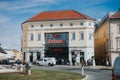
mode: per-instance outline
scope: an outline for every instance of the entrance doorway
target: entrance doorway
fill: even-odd
[[[37,52],[37,60],[40,60],[41,56],[41,53],[39,52]]]
[[[76,61],[76,60],[77,54],[76,56],[75,52],[72,52],[72,65],[75,65]]]
[[[85,62],[84,56],[84,52],[80,52],[80,63],[83,65]]]
[[[52,57],[56,58],[56,64],[67,64],[68,60],[68,47],[50,47],[46,50],[45,57]]]
[[[30,52],[30,62],[33,62],[33,52]]]

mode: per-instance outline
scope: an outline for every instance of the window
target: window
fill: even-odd
[[[34,35],[32,34],[30,34],[30,41],[33,41],[34,39]]]
[[[120,48],[120,38],[119,41],[118,48]]]
[[[41,34],[38,34],[38,41],[41,41]]]
[[[73,23],[70,23],[70,26],[73,26]]]
[[[63,25],[61,22],[60,26],[62,27]]]
[[[120,48],[120,38],[118,38],[118,48]]]
[[[120,33],[120,25],[118,25],[118,33]]]
[[[91,23],[87,24],[90,26],[91,26]]]
[[[31,28],[34,28],[34,25],[31,25]]]
[[[25,35],[23,39],[24,41],[25,43],[26,41],[26,37]]]
[[[80,23],[80,26],[83,26],[83,23]]]
[[[90,32],[89,34],[89,40],[93,39],[92,38],[92,34]]]
[[[84,32],[82,30],[80,33],[80,40],[84,40]]]
[[[72,40],[75,40],[76,34],[75,36],[75,32],[72,32]]]
[[[53,24],[50,24],[50,27],[53,27]]]
[[[40,27],[43,27],[43,24],[41,24]]]

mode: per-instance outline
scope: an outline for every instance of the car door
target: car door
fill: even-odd
[[[43,65],[48,65],[47,59],[43,59]]]

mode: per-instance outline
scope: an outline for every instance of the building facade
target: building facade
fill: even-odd
[[[0,45],[0,63],[4,58],[5,60],[7,56],[7,52],[1,47],[1,43]]]
[[[12,57],[16,60],[22,60],[22,56],[21,52],[15,49],[13,49],[12,52]]]
[[[37,15],[29,19],[23,23],[22,24],[22,46],[23,60],[26,62],[33,62],[41,58],[46,57],[55,57],[57,61],[57,64],[61,64],[62,60],[66,61],[64,62],[69,62],[71,65],[74,59],[76,63],[79,64],[84,60],[87,62],[87,60],[94,56],[94,38],[93,40],[94,27],[95,19],[92,18],[86,15],[85,15],[73,10],[64,10],[66,11],[62,11],[44,12],[40,13]]]
[[[104,18],[100,20],[98,24],[98,28],[96,29],[94,33],[95,49],[95,60],[97,65],[109,65],[113,66],[115,58],[120,54],[120,10],[116,12],[111,12],[107,14]]]

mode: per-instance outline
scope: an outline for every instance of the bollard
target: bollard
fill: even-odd
[[[27,73],[29,75],[31,75],[31,70],[29,69]]]
[[[84,72],[84,67],[82,65],[82,75],[84,76],[85,75]]]
[[[17,64],[15,62],[15,68],[17,71]]]
[[[23,70],[23,66],[24,65],[20,64],[20,68],[19,71],[22,72]]]
[[[12,63],[12,68],[15,69],[15,65],[16,64]]]
[[[26,73],[29,75],[31,75],[31,69],[30,71],[31,66],[30,63],[27,63],[25,67],[26,69]]]

